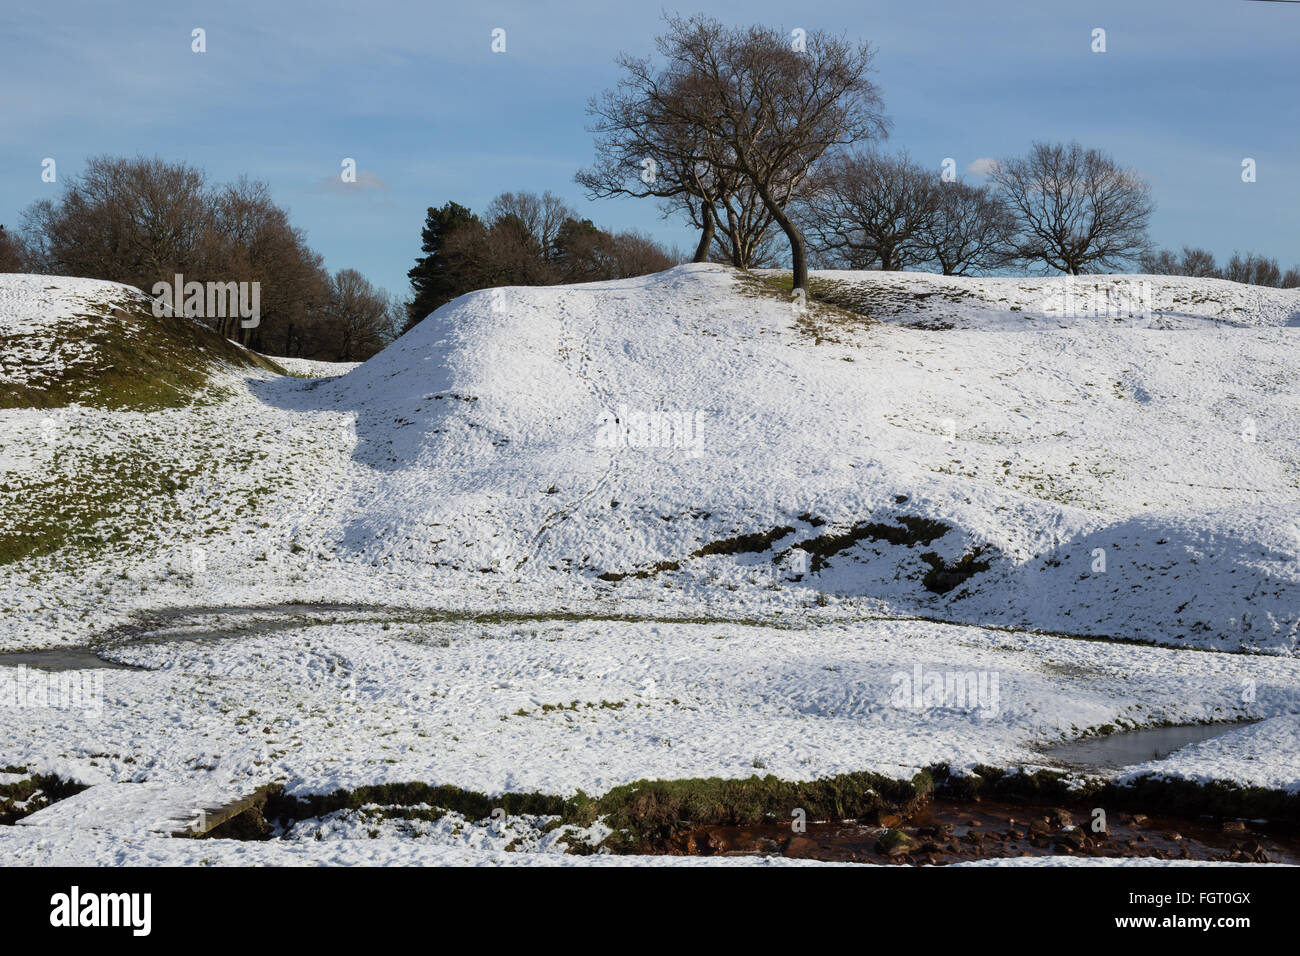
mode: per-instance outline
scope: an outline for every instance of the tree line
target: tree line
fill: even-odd
[[[354,268],[330,272],[308,244],[304,232],[291,224],[287,211],[272,200],[267,184],[243,178],[231,183],[211,184],[199,168],[156,158],[91,157],[81,175],[68,179],[59,198],[38,201],[25,210],[20,236],[0,228],[0,270],[105,279],[135,286],[146,292],[181,273],[187,282],[259,282],[261,296],[260,323],[245,329],[237,316],[204,319],[222,334],[250,348],[273,355],[336,361],[362,361],[394,339],[401,321],[401,306]]]
[[[1134,261],[1165,270],[1177,264],[1153,251],[1147,232],[1155,207],[1147,181],[1105,153],[1076,143],[1034,142],[1028,154],[991,163],[985,186],[964,182],[951,169],[940,177],[903,154],[888,155],[878,147],[890,129],[880,90],[871,78],[875,53],[870,46],[820,31],[785,34],[769,26],[728,27],[706,16],[670,16],[655,43],[658,59],[621,54],[619,83],[588,103],[597,159],[575,177],[592,199],[625,196],[656,199],[665,215],[681,215],[700,231],[694,261],[720,259],[741,268],[776,264],[780,252],[773,238],[783,235],[795,289],[807,287],[809,262],[827,268],[927,268],[953,276],[1007,269],[1038,269],[1073,274],[1111,270]],[[1273,279],[1266,260],[1248,257],[1222,273],[1254,282]]]
[[[411,272],[411,299],[400,302],[372,284],[356,269],[328,270],[284,209],[274,202],[266,184],[242,178],[232,183],[210,184],[201,169],[156,158],[91,157],[81,175],[68,179],[59,198],[36,201],[24,211],[20,235],[0,227],[0,272],[29,272],[106,279],[148,290],[181,274],[187,282],[259,282],[260,323],[244,329],[239,317],[199,317],[224,335],[265,354],[335,361],[363,361],[443,303],[469,291],[500,285],[540,285],[622,278],[661,271],[678,263],[682,257],[639,232],[601,230],[552,193],[501,192],[480,217],[454,201],[430,210],[422,234],[422,253]]]
[[[550,191],[540,194],[525,192],[503,192],[491,201],[482,217],[454,201],[428,210],[421,238],[421,255],[408,273],[412,291],[405,328],[410,328],[444,303],[470,291],[504,285],[545,285],[625,278],[661,271],[681,262],[681,256],[638,231],[613,232],[598,228]]]
[[[589,102],[596,161],[574,177],[592,199],[626,196],[654,199],[664,214],[682,216],[700,232],[693,261],[723,261],[742,269],[790,263],[796,289],[806,289],[810,264],[822,268],[928,269],[953,276],[1032,268],[1078,275],[1132,264],[1149,273],[1220,277],[1260,285],[1300,287],[1300,266],[1284,273],[1275,259],[1235,253],[1221,268],[1205,249],[1155,250],[1147,233],[1155,205],[1146,180],[1105,153],[1078,143],[1034,142],[1028,154],[991,163],[984,185],[963,181],[952,167],[939,176],[903,152],[887,153],[880,146],[891,126],[872,75],[872,47],[821,31],[725,26],[712,18],[666,16],[667,29],[654,41],[659,60],[621,55],[618,84]],[[21,235],[0,228],[0,269],[108,279],[147,288],[178,273],[198,282],[260,281],[262,323],[244,330],[236,318],[215,323],[221,332],[267,354],[339,360],[363,360],[441,305],[467,292],[499,285],[541,285],[625,278],[666,269],[684,258],[640,232],[602,230],[552,193],[502,192],[479,214],[456,202],[428,208],[407,302],[398,302],[349,268],[331,274],[262,182],[209,183],[200,169],[159,159],[95,157],[57,200],[41,200],[25,210]]]
[[[1280,288],[1300,288],[1300,266],[1294,266],[1283,272],[1276,258],[1270,258],[1251,252],[1244,254],[1237,252],[1220,268],[1213,254],[1206,250],[1184,246],[1180,252],[1165,249],[1148,251],[1139,258],[1139,268],[1143,273],[1209,278],[1219,278],[1246,284]]]

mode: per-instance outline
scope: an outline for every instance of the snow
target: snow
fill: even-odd
[[[151,781],[136,783],[108,783],[92,786],[17,821],[16,825],[58,831],[109,830],[133,835],[156,834],[167,836],[196,827],[206,809],[215,808],[244,795],[236,791],[226,790],[207,781],[172,784]]]
[[[774,774],[801,779],[863,769],[904,776],[930,763],[1034,765],[1041,746],[1111,725],[1267,719],[1125,773],[1155,772],[1300,790],[1297,640],[1300,630],[1300,385],[1294,375],[1300,292],[1173,278],[957,279],[906,273],[820,273],[852,290],[879,321],[806,315],[721,266],[686,266],[642,279],[564,287],[489,289],[451,302],[373,359],[354,368],[284,361],[299,378],[214,369],[211,400],[145,413],[84,408],[0,410],[0,520],[31,510],[39,483],[74,481],[110,452],[177,481],[175,494],[134,496],[100,520],[110,548],[68,548],[0,567],[0,651],[71,645],[112,637],[109,657],[151,669],[103,671],[99,715],[72,708],[30,708],[0,726],[0,762],[104,785],[241,788],[279,779],[298,793],[413,779],[486,791],[600,792],[637,778]],[[84,280],[0,276],[4,375],[31,382],[78,357],[70,316],[123,288]],[[325,849],[206,846],[218,861],[446,859],[504,862],[500,849],[440,843],[429,839],[329,840]],[[177,841],[98,833],[62,850],[7,831],[0,838],[19,860],[174,861]],[[996,709],[895,706],[895,690],[920,672],[997,677]],[[896,544],[871,534],[809,568],[795,546],[869,522],[898,530],[919,518],[944,524],[928,543]],[[1095,302],[1136,284],[1155,308],[1140,315],[1065,314],[1058,302]],[[952,568],[966,554],[989,565],[941,595],[922,584],[934,560]],[[761,553],[697,553],[716,541],[790,527]],[[170,610],[153,641],[122,642],[125,625]],[[286,604],[357,605],[356,610],[240,611]]]
[[[729,867],[744,866],[817,867],[870,865],[859,863],[827,863],[781,857],[571,855],[549,852],[524,852],[406,838],[347,839],[294,842],[279,840],[257,842],[126,837],[97,830],[78,835],[71,847],[33,829],[13,827],[0,832],[0,865],[21,866],[361,866],[476,866]],[[1100,859],[1054,856],[972,861],[957,866],[1114,866],[1139,867],[1248,865],[1166,860],[1152,858]]]
[[[6,468],[39,468],[55,448],[64,470],[112,440],[153,449],[160,469],[199,468],[176,516],[150,501],[125,529],[132,553],[72,568],[66,555],[30,565],[58,598],[33,608],[19,568],[0,600],[17,645],[83,640],[142,606],[343,599],[421,606],[479,591],[545,607],[560,601],[798,611],[821,593],[839,607],[885,605],[896,613],[1214,648],[1290,653],[1300,628],[1297,402],[1289,322],[1300,310],[1300,292],[1243,288],[1222,307],[1232,313],[1289,296],[1292,305],[1248,313],[1258,324],[1177,330],[1134,328],[1086,319],[1056,330],[1009,328],[1001,321],[941,332],[866,323],[834,330],[842,344],[814,343],[781,301],[737,294],[737,279],[721,268],[693,266],[636,281],[474,293],[446,306],[378,356],[347,374],[319,382],[248,375],[228,402],[133,417],[85,409],[4,412]],[[793,525],[797,533],[779,547],[867,519],[889,523],[903,516],[933,518],[953,529],[926,549],[863,543],[792,586],[774,571],[770,555],[691,557],[701,546],[734,535]],[[937,596],[920,585],[928,549],[950,563],[976,547],[992,566],[971,585]],[[191,542],[207,551],[205,579],[168,580]],[[682,568],[608,585],[598,575],[635,573],[669,561]],[[1044,299],[1050,280],[941,280],[950,283],[1015,283]],[[96,572],[125,565],[128,581],[101,581]],[[939,278],[904,274],[886,280],[934,285]],[[623,408],[631,437],[606,420]],[[683,445],[671,426],[692,421]],[[1092,571],[1101,547],[1106,571]]]
[[[1191,780],[1203,783],[1227,780],[1246,787],[1293,791],[1300,788],[1300,716],[1292,711],[1183,748],[1163,760],[1137,765],[1121,776],[1125,779],[1145,775]]]
[[[761,772],[798,780],[868,770],[908,779],[924,766],[945,762],[956,768],[1043,763],[1039,747],[1106,724],[1135,725],[1275,717],[1300,710],[1300,660],[1261,656],[1194,653],[916,622],[878,621],[807,628],[705,623],[541,620],[530,622],[441,621],[320,623],[277,630],[231,629],[219,640],[178,631],[105,651],[113,659],[149,669],[102,671],[102,707],[31,707],[0,732],[0,754],[21,766],[96,783],[118,779],[184,784],[196,775],[246,790],[279,778],[291,793],[318,793],[370,784],[416,780],[485,792],[600,793],[641,778],[742,777]],[[918,666],[926,685],[930,674],[986,676],[983,696],[938,707],[912,692]],[[1284,789],[1300,789],[1293,748],[1272,762]],[[1252,704],[1241,702],[1248,681],[1258,689]]]
[[[954,327],[960,329],[1009,331],[1066,329],[1100,325],[1167,330],[1186,329],[1300,327],[1300,307],[1296,290],[1247,285],[1221,279],[1137,274],[1110,274],[1037,278],[989,277],[950,277],[918,272],[840,271],[812,271],[813,278],[839,286],[839,292],[869,308],[883,321],[921,327]]]
[[[306,378],[324,378],[333,377],[345,374],[358,367],[362,363],[354,362],[334,362],[292,357],[275,356],[274,361],[291,374]]]
[[[103,310],[114,297],[128,296],[143,298],[143,294],[133,288],[99,280],[0,273],[0,333],[4,344],[0,352],[0,383],[39,385],[43,381],[58,380],[69,368],[94,365],[96,350],[83,334],[94,324],[89,310]]]

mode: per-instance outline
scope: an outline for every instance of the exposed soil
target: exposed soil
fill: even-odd
[[[821,570],[829,564],[829,559],[863,541],[885,541],[892,545],[909,547],[919,544],[927,545],[951,531],[951,526],[941,522],[917,516],[903,515],[897,518],[898,524],[894,525],[881,522],[860,521],[846,531],[838,533],[827,533],[802,541],[794,546],[812,555],[811,569],[814,573]]]
[[[808,822],[804,833],[793,832],[791,824],[748,826],[699,826],[682,833],[662,851],[674,855],[780,856],[818,860],[884,864],[942,865],[995,858],[1046,856],[1071,856],[1116,858],[1149,857],[1157,859],[1300,864],[1300,841],[1294,832],[1274,830],[1257,823],[1147,816],[1123,812],[1112,814],[1101,832],[1094,831],[1092,817],[1056,807],[984,800],[961,802],[938,798],[905,818],[884,816],[874,825],[857,822]]]
[[[0,825],[9,825],[50,805],[84,790],[86,786],[51,775],[32,775],[14,783],[0,785]],[[20,767],[5,768],[8,772],[25,773]]]
[[[930,570],[926,572],[922,582],[925,588],[937,594],[944,594],[954,589],[976,574],[988,570],[990,566],[990,561],[980,559],[984,549],[978,548],[973,551],[965,553],[957,562],[949,563],[935,552],[928,552],[921,555],[921,559],[930,565]]]

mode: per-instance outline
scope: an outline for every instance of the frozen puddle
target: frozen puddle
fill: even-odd
[[[170,608],[142,614],[140,622],[120,627],[90,644],[21,651],[0,651],[0,667],[26,667],[49,671],[64,671],[102,668],[142,670],[147,669],[115,659],[122,650],[159,644],[182,643],[202,644],[245,639],[313,626],[343,623],[388,623],[404,621],[483,623],[533,623],[560,622],[573,619],[563,612],[485,612],[433,609],[413,609],[365,604],[295,602],[275,605],[240,605]],[[630,622],[691,623],[681,618],[669,616],[625,619]],[[609,620],[625,620],[616,616]]]
[[[1185,746],[1219,736],[1249,725],[1255,721],[1240,721],[1228,723],[1185,725],[1141,729],[1115,733],[1100,737],[1092,737],[1043,748],[1042,753],[1050,762],[1077,769],[1104,770],[1117,769],[1154,760],[1162,759]]]
[[[24,667],[55,672],[90,669],[143,669],[113,659],[113,652],[126,648],[156,643],[214,641],[245,638],[283,630],[293,630],[315,623],[328,623],[327,616],[348,613],[372,614],[380,609],[363,605],[297,603],[272,606],[232,606],[171,609],[151,614],[147,622],[124,629],[126,635],[102,640],[92,645],[77,645],[34,650],[0,652],[0,667]]]
[[[131,665],[120,663],[99,657],[94,648],[87,646],[70,646],[28,651],[4,652],[0,654],[0,667],[23,667],[54,672],[103,668],[110,669],[138,669]]]

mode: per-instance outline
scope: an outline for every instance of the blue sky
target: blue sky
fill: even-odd
[[[1218,0],[1021,0],[849,0],[703,2],[671,7],[631,3],[313,1],[83,2],[7,3],[0,12],[0,222],[16,225],[23,207],[60,189],[40,180],[42,158],[55,157],[60,179],[78,173],[88,155],[145,153],[202,166],[215,181],[246,174],[266,182],[331,268],[355,267],[388,290],[403,294],[426,208],[453,199],[479,211],[503,189],[554,190],[602,226],[642,228],[687,250],[694,245],[689,229],[661,218],[650,200],[586,201],[571,176],[592,159],[585,102],[618,78],[612,59],[620,52],[650,53],[663,9],[706,13],[732,23],[763,22],[786,29],[826,29],[869,41],[878,49],[877,76],[893,126],[890,144],[935,167],[951,156],[962,170],[977,159],[1022,153],[1033,139],[1075,139],[1107,150],[1148,177],[1158,204],[1152,235],[1160,245],[1200,244],[1223,257],[1248,248],[1300,265],[1300,4]],[[356,158],[362,187],[344,188],[338,175],[343,157]],[[207,53],[191,53],[191,29],[206,30]],[[1257,182],[1241,182],[1242,158],[1256,159]],[[491,30],[506,29],[506,53],[491,52]],[[1107,53],[1092,53],[1092,30],[1106,29]]]

